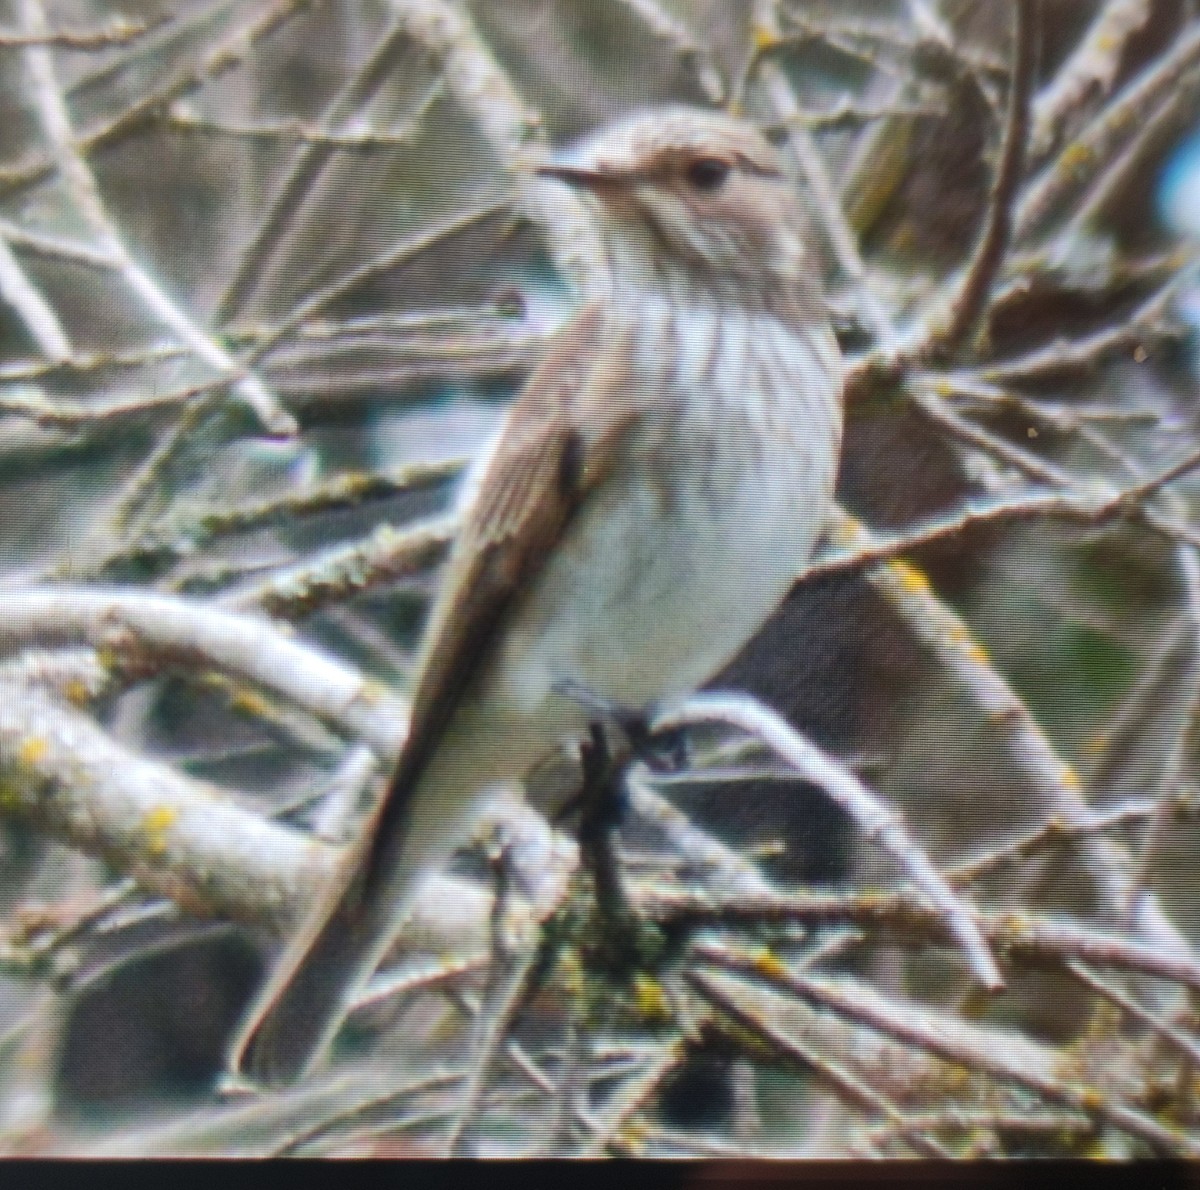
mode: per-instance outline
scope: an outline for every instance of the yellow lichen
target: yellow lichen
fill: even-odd
[[[764,948],[754,957],[754,968],[760,974],[769,978],[780,978],[787,974],[786,964],[772,951]]]
[[[231,699],[231,706],[233,710],[253,717],[268,717],[270,712],[270,705],[257,691],[246,688],[242,688],[235,691]]]
[[[635,1154],[640,1153],[649,1134],[647,1122],[635,1116],[624,1123],[619,1132],[619,1136],[623,1145]]]
[[[833,544],[844,547],[849,547],[858,543],[862,538],[863,534],[859,525],[849,518],[839,518],[832,523],[827,532],[828,538]]]
[[[91,691],[86,682],[79,679],[69,680],[65,687],[64,693],[68,701],[73,705],[79,707],[87,706],[91,699]]]
[[[964,646],[964,651],[967,657],[973,662],[980,665],[990,665],[990,657],[986,650],[977,642],[973,640]]]
[[[915,595],[929,593],[931,586],[929,580],[920,570],[905,561],[894,561],[889,568],[906,593]]]
[[[389,693],[388,689],[381,683],[371,680],[363,681],[358,698],[366,705],[375,705],[382,701]]]
[[[46,755],[49,749],[49,745],[43,737],[32,736],[23,741],[18,752],[18,759],[23,766],[31,768],[36,766]]]
[[[1061,766],[1060,773],[1060,780],[1065,787],[1073,791],[1079,791],[1082,787],[1082,781],[1077,771],[1070,765],[1065,763]]]
[[[167,845],[167,833],[178,817],[178,810],[167,806],[160,806],[149,811],[143,818],[141,826],[147,841],[147,849],[150,855],[157,856],[165,852]]]
[[[582,964],[577,953],[571,950],[567,950],[560,956],[557,973],[565,992],[569,995],[578,995],[582,993],[584,986],[584,974]]]
[[[669,1020],[671,1015],[669,1003],[663,987],[656,979],[644,974],[637,974],[633,982],[634,998],[638,1013],[644,1020],[649,1022]]]
[[[754,48],[757,52],[761,53],[771,48],[778,43],[779,39],[774,30],[762,23],[756,23],[751,30],[751,36]]]
[[[1078,142],[1067,147],[1062,154],[1061,159],[1062,166],[1065,170],[1074,171],[1090,165],[1095,159],[1094,150],[1089,146]]]

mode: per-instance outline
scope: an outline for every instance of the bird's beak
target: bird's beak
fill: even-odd
[[[535,173],[540,176],[557,180],[578,189],[596,191],[611,187],[619,180],[611,174],[588,168],[564,163],[557,163],[553,161],[535,168]]]

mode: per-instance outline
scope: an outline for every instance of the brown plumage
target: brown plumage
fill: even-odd
[[[840,360],[815,286],[807,274],[798,212],[772,147],[751,127],[717,113],[667,109],[630,118],[585,143],[575,157],[541,171],[592,193],[611,267],[611,291],[571,319],[516,401],[468,499],[463,527],[426,632],[408,738],[388,790],[328,898],[293,942],[255,1007],[235,1049],[235,1062],[265,1082],[295,1078],[320,1054],[411,903],[418,878],[459,843],[477,798],[492,781],[521,778],[542,755],[587,724],[579,706],[555,691],[566,680],[621,706],[642,707],[687,693],[728,659],[768,615],[812,549],[832,492],[840,434]]]

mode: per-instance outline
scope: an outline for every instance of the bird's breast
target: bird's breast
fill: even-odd
[[[731,311],[716,305],[683,311],[670,305],[646,310],[633,340],[628,382],[643,413],[610,477],[590,496],[521,605],[496,674],[516,703],[535,714],[557,683],[569,679],[624,707],[637,708],[671,699],[698,686],[733,656],[777,605],[806,561],[825,519],[834,480],[840,432],[840,375],[828,367],[830,345],[764,314]]]

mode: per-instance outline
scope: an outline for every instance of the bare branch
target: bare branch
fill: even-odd
[[[1131,997],[1121,991],[1109,981],[1101,979],[1084,964],[1079,962],[1070,962],[1066,965],[1068,971],[1083,985],[1119,1008],[1122,1012],[1143,1025],[1176,1049],[1191,1063],[1200,1066],[1200,1044],[1166,1021],[1162,1020]]]
[[[334,281],[309,293],[279,322],[260,334],[245,357],[250,364],[257,363],[272,352],[278,343],[308,320],[320,314],[329,306],[361,286],[382,276],[459,234],[506,211],[508,205],[504,200],[484,199],[465,211],[452,215],[420,233],[402,240],[374,259],[358,265]]]
[[[747,696],[702,693],[691,696],[679,709],[667,713],[654,724],[658,729],[690,723],[719,721],[729,723],[762,739],[804,777],[812,781],[859,825],[867,839],[888,851],[945,918],[949,930],[961,946],[976,978],[990,991],[1003,987],[1004,981],[970,912],[911,838],[899,814],[887,807],[848,770],[812,744],[766,707]]]
[[[1183,776],[1197,712],[1200,708],[1200,559],[1193,548],[1180,547],[1176,553],[1186,593],[1188,619],[1192,637],[1190,661],[1178,684],[1178,722],[1170,748],[1158,780],[1158,788],[1153,791],[1157,804],[1148,824],[1126,894],[1125,919],[1129,922],[1136,914],[1137,905],[1157,866],[1168,828],[1174,819],[1174,809],[1179,785]],[[1200,465],[1199,451],[1196,464]]]
[[[175,663],[202,664],[276,692],[317,717],[369,742],[382,756],[394,756],[407,728],[407,709],[397,697],[312,648],[289,640],[284,631],[264,617],[236,614],[193,601],[133,591],[56,587],[30,591],[9,587],[2,592],[6,614],[0,624],[0,649],[87,644],[99,649],[110,649],[122,664],[165,666]]]
[[[1151,11],[1150,0],[1106,0],[1072,53],[1049,84],[1038,94],[1034,109],[1029,155],[1032,161],[1041,161],[1058,143],[1062,129],[1083,105],[1105,97],[1113,88],[1125,49],[1130,39],[1145,26]]]
[[[758,1011],[759,1007],[750,997],[733,993],[732,980],[723,980],[701,971],[689,975],[690,981],[721,1011],[743,1028],[760,1037],[770,1051],[794,1063],[807,1074],[811,1070],[818,1079],[827,1084],[836,1096],[848,1105],[874,1117],[880,1117],[902,1131],[909,1121],[900,1107],[862,1077],[836,1060],[829,1058],[783,1027],[768,1013]],[[949,1158],[953,1154],[931,1137],[910,1133],[913,1150],[926,1157]]]
[[[1153,1117],[1094,1087],[1080,1086],[1059,1075],[1056,1054],[1015,1035],[1006,1035],[1004,1041],[951,1016],[933,1020],[929,1014],[885,998],[872,987],[858,981],[801,975],[780,965],[768,972],[756,958],[705,947],[702,952],[705,961],[758,980],[853,1022],[942,1059],[1036,1093],[1049,1102],[1086,1113],[1172,1154],[1200,1156],[1200,1143],[1183,1130],[1159,1124]]]
[[[989,204],[982,231],[958,291],[951,303],[948,322],[934,337],[934,348],[952,353],[972,331],[983,313],[996,277],[1007,252],[1012,231],[1013,209],[1024,166],[1029,125],[1038,32],[1036,0],[1014,0],[1013,57],[1006,121]]]
[[[897,336],[891,315],[872,290],[869,274],[860,252],[856,234],[847,219],[838,194],[815,142],[803,123],[802,114],[788,79],[777,63],[765,60],[761,68],[763,84],[775,119],[789,130],[788,143],[807,184],[826,239],[847,279],[854,284],[856,297],[863,316],[883,351],[889,354],[897,344]],[[779,38],[780,32],[774,3],[769,0],[759,0],[755,7],[755,22],[761,39]]]
[[[71,29],[59,27],[40,34],[0,28],[0,49],[20,49],[35,46],[44,46],[60,50],[90,51],[128,44],[141,38],[148,32],[168,22],[170,17],[161,17],[153,21],[140,20],[121,15],[114,15],[103,26],[93,29]]]
[[[653,791],[641,770],[635,768],[627,778],[631,808],[642,818],[654,824],[666,837],[675,851],[704,874],[704,885],[731,892],[741,892],[751,895],[771,892],[773,887],[754,864],[734,850],[698,827],[690,818],[671,802]]]
[[[115,143],[141,127],[167,104],[236,68],[253,52],[259,43],[311,5],[311,0],[271,0],[247,21],[213,42],[197,65],[185,67],[170,78],[159,88],[149,90],[107,123],[80,136],[75,143],[78,152],[87,153]],[[55,164],[39,155],[31,160],[0,168],[0,187],[27,186],[43,180],[53,172]],[[33,48],[45,47],[45,37],[27,26],[24,33],[31,37]],[[153,34],[148,32],[144,42],[153,43]],[[166,30],[178,29],[178,25],[166,24]]]
[[[1191,22],[1167,53],[1149,66],[1105,107],[1024,192],[1017,210],[1015,236],[1018,241],[1026,241],[1043,232],[1065,205],[1091,182],[1121,147],[1137,135],[1146,117],[1154,110],[1161,99],[1175,89],[1187,85],[1187,79],[1200,65],[1200,24]]]
[[[1104,214],[1114,209],[1115,203],[1148,165],[1153,151],[1169,137],[1183,132],[1191,125],[1200,95],[1200,70],[1162,98],[1141,122],[1135,134],[1096,174],[1075,205],[1075,209],[1065,224],[1062,233],[1064,237],[1086,233],[1093,228]]]
[[[259,815],[238,806],[216,787],[182,776],[117,744],[85,716],[27,686],[8,685],[0,698],[0,767],[5,771],[4,816],[19,818],[136,876],[140,883],[201,914],[226,916],[279,929],[295,922],[315,889],[323,887],[333,873],[334,853],[296,831],[270,824]]]
[[[719,104],[724,100],[726,89],[721,73],[704,44],[697,39],[687,27],[670,13],[656,0],[618,0],[640,19],[650,32],[671,47],[681,62],[689,68],[709,102]]]
[[[542,231],[562,273],[588,292],[603,273],[602,256],[595,232],[574,197],[561,186],[543,184],[527,176],[540,123],[538,116],[523,102],[506,74],[499,68],[465,11],[439,0],[394,0],[394,7],[407,35],[436,55],[447,90],[473,120],[521,191],[521,209]]]
[[[54,363],[58,363],[72,356],[72,347],[56,312],[28,277],[14,255],[6,237],[0,232],[0,298],[18,314],[38,349]]]
[[[1077,772],[1058,755],[1027,707],[994,666],[961,617],[935,597],[926,576],[907,564],[891,561],[872,573],[870,582],[901,619],[915,640],[936,658],[946,674],[953,678],[998,732],[1011,762],[1029,784],[1030,793],[1047,813],[1054,813],[1071,825],[1090,821],[1092,811],[1082,796],[1082,783]],[[1097,894],[1108,912],[1118,914],[1122,911],[1130,861],[1119,845],[1092,838],[1080,849]],[[1140,904],[1136,931],[1175,952],[1187,946],[1180,933],[1156,904],[1146,897]],[[854,519],[842,516],[836,528],[838,539],[848,545],[866,544],[864,529]]]
[[[286,233],[297,209],[333,156],[337,145],[324,138],[317,140],[306,138],[307,142],[299,147],[266,208],[260,223],[240,255],[233,273],[215,305],[213,318],[219,324],[226,323],[237,315],[253,292],[270,258]],[[402,28],[394,22],[391,30],[381,38],[367,59],[334,98],[325,115],[324,121],[331,129],[360,113],[389,76],[404,37]],[[441,88],[436,86],[427,95],[404,131],[410,137]]]
[[[1180,278],[1176,276],[1158,289],[1131,312],[1108,327],[1080,339],[1063,339],[1017,358],[986,363],[980,367],[977,374],[983,381],[1000,384],[1028,382],[1093,369],[1106,358],[1137,347],[1146,339],[1162,333],[1159,325],[1179,292]],[[1180,259],[1181,268],[1187,261]],[[952,376],[947,382],[954,384]]]
[[[299,619],[335,603],[343,602],[375,587],[427,572],[445,557],[457,526],[457,518],[451,517],[398,530],[384,523],[361,541],[315,553],[298,564],[222,593],[219,603],[232,608],[258,609],[285,619]]]
[[[77,144],[71,117],[59,87],[52,56],[44,45],[33,45],[25,51],[37,108],[57,169],[102,252],[119,267],[122,277],[148,310],[201,360],[231,382],[231,390],[250,408],[268,432],[278,436],[294,436],[298,430],[297,423],[256,376],[246,370],[214,338],[197,326],[191,317],[137,263],[112,224],[94,178]],[[17,0],[24,28],[33,36],[43,36],[50,32],[40,0]]]
[[[805,568],[799,581],[807,581],[828,575],[864,569],[928,545],[950,540],[981,526],[1020,522],[1041,518],[1056,518],[1084,526],[1099,527],[1116,519],[1137,516],[1147,502],[1168,485],[1200,468],[1200,451],[1189,451],[1184,457],[1150,477],[1122,489],[1103,491],[1094,485],[1088,489],[1021,490],[973,501],[928,521],[849,549],[827,549]],[[1176,536],[1167,523],[1147,522],[1171,541]]]

